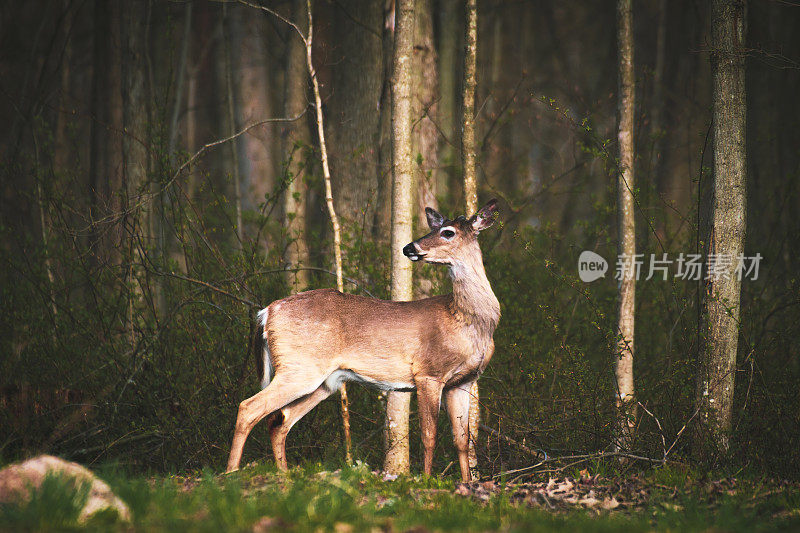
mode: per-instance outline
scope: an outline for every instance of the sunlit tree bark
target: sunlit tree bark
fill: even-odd
[[[391,295],[393,300],[408,301],[413,298],[411,262],[402,254],[403,247],[412,240],[413,199],[412,122],[412,88],[415,15],[415,0],[398,0],[396,8],[396,22],[392,86],[393,181],[392,196],[392,231],[391,235],[392,279]],[[386,431],[387,438],[384,470],[390,473],[400,473],[409,471],[409,415],[411,394],[403,392],[389,392],[387,400]]]
[[[630,443],[635,424],[634,383],[633,365],[634,345],[635,275],[635,259],[634,176],[634,100],[635,92],[634,81],[632,0],[617,0],[618,85],[618,123],[619,167],[617,184],[618,200],[618,250],[623,263],[619,285],[617,325],[618,338],[614,354],[615,376],[615,400],[617,409],[614,438],[614,448],[626,448]]]
[[[478,208],[475,130],[475,93],[477,85],[477,0],[467,0],[466,30],[464,62],[462,136],[462,153],[464,188],[467,216],[476,213]],[[470,438],[469,445],[469,458],[470,468],[474,476],[477,472],[478,463],[476,447],[480,417],[479,390],[476,380],[470,388],[471,398],[470,402],[469,423]]]

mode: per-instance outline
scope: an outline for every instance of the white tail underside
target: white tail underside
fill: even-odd
[[[269,308],[267,307],[258,312],[257,317],[257,322],[262,330],[263,346],[263,350],[262,354],[263,360],[263,374],[260,385],[262,390],[266,388],[270,383],[273,371],[266,328],[266,324],[269,316]]]

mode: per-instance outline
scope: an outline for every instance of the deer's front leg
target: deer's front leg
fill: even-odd
[[[440,407],[443,385],[440,381],[433,378],[422,378],[415,381],[417,391],[424,456],[423,469],[426,476],[431,474],[437,427],[437,420]]]
[[[444,391],[447,409],[451,422],[455,445],[457,449],[462,481],[467,482],[471,481],[471,476],[469,466],[468,452],[469,436],[469,416],[470,396],[469,392],[472,382],[468,382]]]

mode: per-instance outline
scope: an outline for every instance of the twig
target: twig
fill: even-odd
[[[258,9],[262,10],[274,16],[294,29],[307,47],[308,47],[312,36],[310,30],[308,39],[306,37],[296,23],[291,21],[277,12],[265,6],[254,4],[245,0],[238,0],[241,4]]]
[[[698,414],[702,408],[698,407],[690,418],[682,427],[678,432],[674,441],[665,452],[665,458],[664,456],[665,462],[667,456],[671,451],[678,441],[684,431],[687,427]]]
[[[454,461],[450,461],[441,473],[441,474],[439,475],[444,476],[454,463]]]
[[[653,464],[663,464],[668,460],[664,459],[656,459],[620,451],[614,451],[612,452],[602,452],[570,455],[557,457],[546,457],[537,464],[514,470],[503,472],[492,477],[498,477],[509,474],[530,471],[544,464],[568,460],[573,460],[575,461],[548,471],[559,472],[581,463],[596,459],[602,459],[616,457],[621,457]]]
[[[529,455],[535,458],[538,458],[544,454],[545,460],[547,457],[546,452],[532,449],[527,446],[496,430],[482,423],[479,425],[479,429],[491,435],[500,439],[524,452]]]
[[[294,117],[285,117],[265,119],[252,123],[241,130],[227,137],[210,142],[204,145],[180,166],[170,179],[165,182],[158,190],[140,195],[137,203],[116,213],[111,214],[97,220],[93,221],[93,225],[117,220],[132,213],[141,207],[147,202],[165,192],[177,179],[183,171],[209,149],[227,142],[234,140],[252,129],[265,124],[277,122],[293,122],[299,120],[305,115],[307,110]]]
[[[155,274],[160,276],[171,277],[202,286],[235,300],[253,307],[257,307],[259,304],[251,300],[237,296],[231,293],[213,285],[207,282],[171,272],[154,271]]]
[[[640,402],[638,400],[637,403],[645,412],[647,414],[655,421],[658,427],[660,434],[662,442],[662,450],[664,459],[666,459],[666,455],[667,455],[665,438],[664,434],[663,429],[658,418]]]

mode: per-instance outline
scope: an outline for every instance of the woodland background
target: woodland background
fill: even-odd
[[[244,3],[71,0],[3,3],[0,9],[0,180],[0,355],[0,455],[5,462],[41,450],[87,463],[114,461],[138,470],[176,471],[224,465],[238,402],[256,390],[252,355],[253,311],[299,287],[333,287],[333,256],[310,92],[296,89],[298,62],[291,28],[274,15]],[[479,4],[477,114],[479,196],[500,198],[502,225],[481,237],[487,272],[503,309],[494,359],[481,380],[483,423],[519,443],[555,456],[608,449],[612,434],[616,283],[611,276],[587,285],[577,278],[577,255],[591,249],[613,262],[616,252],[616,12],[612,2],[486,1]],[[763,255],[759,279],[743,283],[731,450],[716,463],[795,478],[800,472],[800,295],[798,281],[800,142],[800,8],[791,2],[755,0],[748,6],[746,60],[748,181],[746,255]],[[711,170],[710,10],[706,2],[635,1],[637,252],[676,255],[699,251],[707,219]],[[367,0],[319,0],[314,3],[314,61],[321,86],[336,209],[342,221],[346,289],[388,298],[391,155],[389,90],[393,21],[393,4]],[[700,283],[656,279],[637,283],[636,395],[653,416],[639,410],[633,451],[657,459],[673,441],[670,458],[690,461],[692,419],[699,345]],[[421,209],[432,204],[450,216],[464,213],[459,141],[464,16],[462,3],[451,0],[416,0],[414,131],[419,214],[415,235],[426,232]],[[289,460],[341,462],[344,456],[338,402],[329,399],[299,423],[288,439]],[[378,465],[383,455],[383,402],[373,390],[349,387],[354,457]],[[502,438],[482,431],[478,449],[482,473],[531,465],[533,459]],[[418,295],[447,291],[445,273],[429,267],[414,267]],[[262,424],[251,435],[245,460],[267,454],[267,433]],[[435,457],[435,471],[442,471],[455,456],[446,436]],[[291,1],[265,3],[284,17],[295,17]],[[419,470],[419,434],[412,415],[412,459]]]

